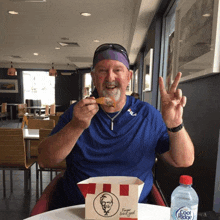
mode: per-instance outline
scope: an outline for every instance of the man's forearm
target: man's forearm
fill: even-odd
[[[182,167],[187,167],[192,165],[194,161],[194,146],[187,132],[184,127],[179,131],[177,132],[168,132],[170,140],[170,155],[177,166]]]
[[[45,139],[45,140],[40,143],[39,147],[39,151],[38,162],[41,167],[46,167],[50,165],[54,165],[59,163],[64,160],[69,153],[70,153],[77,141],[80,136],[84,130],[81,128],[77,127],[73,122],[69,122],[62,130],[55,134]]]

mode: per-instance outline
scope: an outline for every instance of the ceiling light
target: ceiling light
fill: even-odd
[[[79,44],[76,42],[57,42],[63,47],[79,47]]]
[[[9,14],[16,15],[19,13],[15,11],[8,11]]]
[[[55,47],[55,49],[58,49],[56,50],[61,49],[59,47]]]
[[[11,68],[8,69],[7,74],[7,75],[12,76],[17,76],[17,72],[15,68],[14,69],[11,61]]]
[[[60,45],[64,47],[64,46],[68,46],[68,44],[67,43],[59,42]]]
[[[95,40],[92,42],[97,42],[95,43],[101,42],[99,40]]]
[[[201,15],[204,17],[210,17],[212,15],[208,13],[206,14]]]
[[[83,12],[85,13],[79,13],[83,16],[86,16],[87,17],[92,15],[89,13]]]
[[[40,55],[38,53],[34,53],[35,57],[36,56]]]

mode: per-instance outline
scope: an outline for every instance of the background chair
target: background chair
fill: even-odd
[[[56,165],[45,167],[43,168],[39,167],[36,172],[37,172],[36,175],[37,173],[36,181],[37,179],[37,184],[36,186],[38,190],[39,174],[40,172],[40,191],[42,195],[43,187],[43,177],[42,172],[46,171],[48,172],[49,170],[50,174],[50,180],[52,181],[53,176],[53,172],[57,173],[56,174],[56,176],[59,171],[62,171],[66,169],[66,162],[64,159],[63,161]],[[51,130],[45,129],[40,129],[39,133],[40,135],[40,142],[46,138],[48,137],[51,132]]]
[[[153,184],[152,189],[149,196],[149,203],[150,203],[162,206],[168,206],[167,203],[166,205],[162,195],[159,190],[159,188],[155,185],[157,184]]]
[[[27,104],[18,104],[18,112],[17,117],[19,118],[18,127],[19,125],[20,119],[22,119],[22,123],[21,128],[24,128],[25,124],[27,124],[27,118],[33,117],[34,115],[35,114],[28,113],[27,110]]]
[[[34,119],[30,118],[27,122],[28,126],[28,129],[50,129],[50,133],[55,126],[55,121],[51,119],[51,120]],[[41,140],[40,139],[38,140],[30,140],[30,152],[31,158],[37,158],[38,156],[38,146]]]
[[[55,125],[58,123],[59,119],[60,116],[56,115],[52,115],[51,117],[50,115],[50,119],[55,120]]]
[[[22,127],[22,130],[25,126],[26,124],[28,127],[28,119],[26,115],[24,115],[22,121],[21,129]]]
[[[40,175],[40,191],[42,195],[43,187],[43,177],[42,172],[46,171],[49,172],[50,172],[50,180],[52,181],[53,176],[53,172],[57,173],[56,174],[56,176],[58,172],[66,169],[66,162],[65,160],[60,163],[56,165],[48,167],[42,168],[38,165],[36,171],[36,189],[37,197],[38,199],[39,183],[39,173]],[[46,138],[48,137],[52,130],[53,129],[40,129],[39,134],[39,140],[30,140],[34,142],[31,143],[31,157],[36,158],[38,157],[38,147],[41,142]]]
[[[0,128],[0,167],[3,171],[3,186],[4,196],[6,196],[5,179],[4,174],[5,176],[5,171],[6,169],[13,170],[24,170],[24,191],[26,192],[27,189],[31,190],[31,176],[30,169],[32,165],[36,162],[36,159],[27,159],[26,154],[26,149],[24,140],[23,135],[23,130],[20,128],[18,129]],[[11,191],[13,191],[13,187],[12,172],[11,173]]]
[[[29,118],[31,119],[28,119],[28,129],[40,129],[42,128],[51,129],[55,127],[55,121],[51,119],[49,120],[33,119]]]
[[[45,114],[41,114],[37,116],[33,117],[36,119],[44,119],[49,117],[50,116],[49,111],[49,105],[46,105],[45,108]]]
[[[33,106],[33,100],[31,99],[26,99],[25,102],[27,105],[27,107],[29,107]],[[30,113],[34,113],[34,110],[28,109],[27,112]]]
[[[1,118],[6,118],[7,121],[8,112],[7,111],[7,103],[2,103],[1,107],[0,118],[3,119]]]
[[[19,119],[23,119],[23,117],[27,111],[27,104],[18,104],[18,114],[17,115]]]
[[[56,108],[55,104],[51,104],[53,105],[50,105],[50,115],[56,115]]]
[[[58,116],[61,116],[64,112],[56,112],[57,117]]]
[[[28,112],[27,109],[27,104],[18,104],[18,114],[17,115],[19,119],[23,119],[24,115],[25,116],[28,118],[32,117],[35,115],[33,114]]]

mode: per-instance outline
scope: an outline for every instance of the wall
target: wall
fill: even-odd
[[[194,144],[196,157],[193,166],[186,168],[174,168],[159,159],[156,170],[156,178],[169,204],[171,194],[175,187],[179,185],[179,176],[183,174],[191,175],[194,179],[194,187],[198,194],[200,199],[199,207],[199,211],[211,211],[213,208],[213,201],[215,178],[219,134],[220,124],[220,103],[219,99],[220,95],[220,74],[219,74],[179,84],[179,88],[182,89],[184,95],[188,97],[186,106],[184,109],[184,115],[183,117],[185,126]]]
[[[218,152],[217,160],[216,171],[215,188],[214,196],[213,209],[215,212],[220,213],[220,133],[219,131],[219,135]]]
[[[57,108],[57,111],[64,111],[68,108],[70,104],[70,100],[80,100],[81,98],[81,90],[82,92],[81,86],[82,88],[81,81],[81,75],[76,73],[69,76],[58,75],[56,78],[55,87],[55,101],[57,105],[61,105]]]
[[[0,104],[4,102],[11,103],[22,103],[23,101],[23,79],[21,74],[21,70],[19,69],[17,69],[17,76],[8,76],[7,73],[8,68],[0,68],[0,79],[13,79],[13,80],[17,79],[18,81],[18,93],[0,93]]]

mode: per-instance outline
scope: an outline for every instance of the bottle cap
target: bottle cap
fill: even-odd
[[[192,185],[192,177],[187,175],[181,175],[180,177],[180,181],[178,181],[182,184],[188,185]]]

